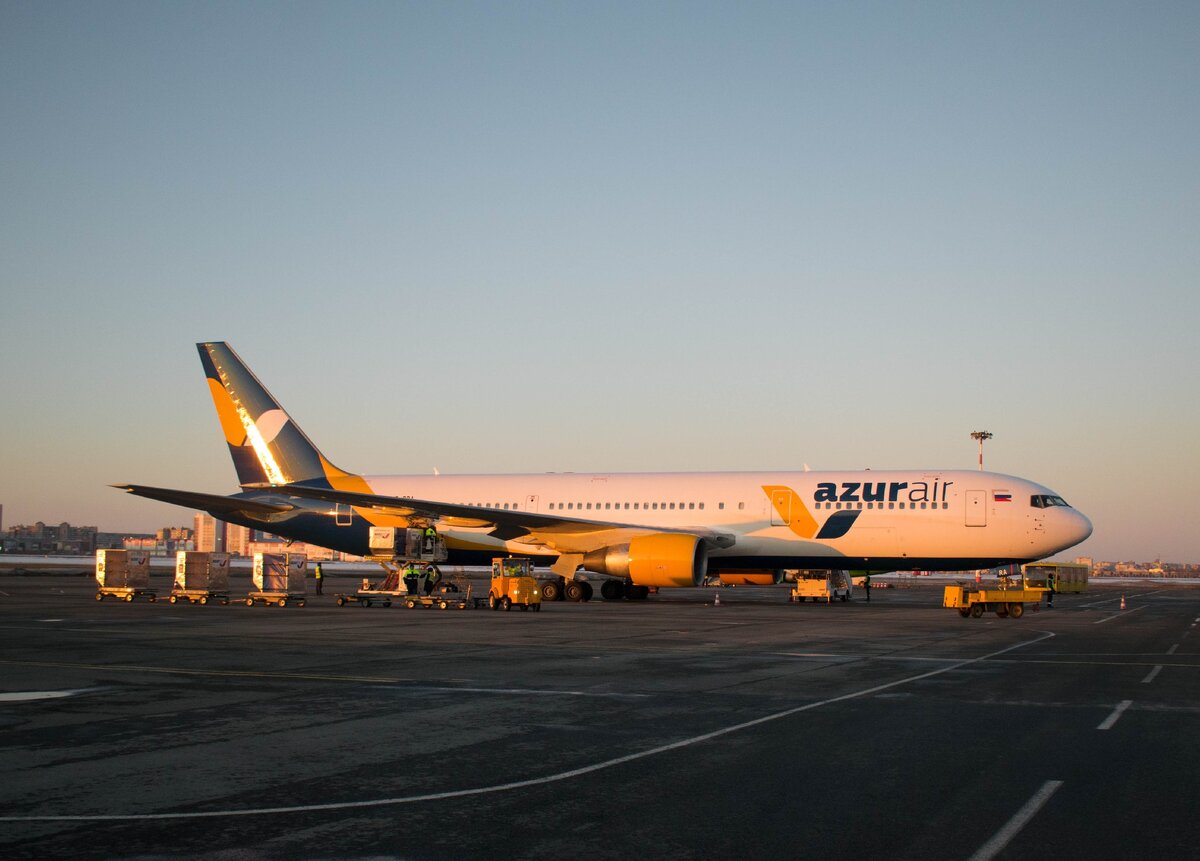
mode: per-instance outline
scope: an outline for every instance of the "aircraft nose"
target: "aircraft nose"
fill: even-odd
[[[1077,511],[1072,511],[1073,518],[1068,527],[1068,537],[1070,541],[1070,546],[1081,543],[1089,537],[1093,531],[1093,525],[1089,518]]]

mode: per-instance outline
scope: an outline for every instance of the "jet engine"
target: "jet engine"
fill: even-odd
[[[694,535],[671,533],[659,533],[634,537],[626,544],[603,548],[587,554],[582,564],[585,570],[626,578],[636,585],[651,587],[680,587],[697,586],[703,581],[707,568],[707,556],[700,538]]]

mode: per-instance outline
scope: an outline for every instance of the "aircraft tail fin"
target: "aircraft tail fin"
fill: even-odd
[[[242,487],[259,487],[322,479],[330,482],[349,475],[331,464],[271,395],[229,345],[224,342],[197,343],[209,388]]]

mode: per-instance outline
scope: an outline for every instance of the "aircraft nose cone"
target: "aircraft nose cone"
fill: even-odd
[[[1088,517],[1075,510],[1073,521],[1069,528],[1069,536],[1072,546],[1080,543],[1087,539],[1093,533],[1093,525]]]

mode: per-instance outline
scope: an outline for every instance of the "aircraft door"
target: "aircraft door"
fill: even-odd
[[[525,503],[525,508],[527,511],[537,513],[538,511],[538,503],[539,499],[538,495],[527,495]]]
[[[965,496],[966,507],[965,512],[965,525],[969,527],[981,527],[987,525],[986,501],[986,491],[980,490],[967,490]]]

